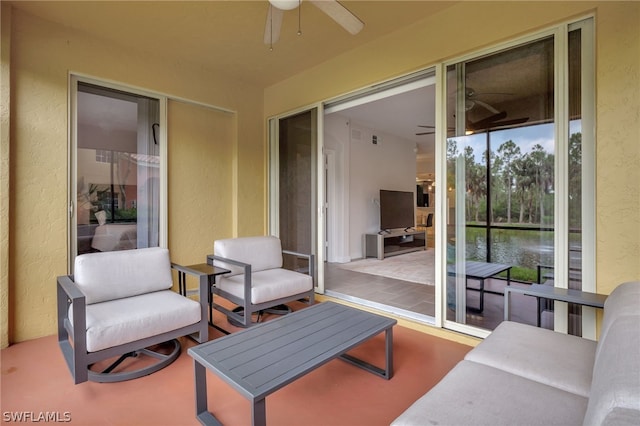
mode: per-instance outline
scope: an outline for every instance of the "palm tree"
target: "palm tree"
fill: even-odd
[[[516,161],[521,157],[521,150],[512,140],[508,140],[500,145],[498,149],[498,153],[501,159],[503,168],[503,179],[504,177],[507,199],[507,223],[511,224],[511,197],[513,185],[514,163]]]

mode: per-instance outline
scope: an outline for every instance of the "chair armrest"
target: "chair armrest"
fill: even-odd
[[[86,297],[73,281],[72,276],[67,275],[57,277],[57,302],[58,342],[64,356],[66,362],[74,378],[76,384],[85,381],[87,372],[83,364],[86,353]],[[70,304],[73,304],[73,317],[71,322],[68,317],[68,312]],[[69,334],[71,333],[72,347],[69,341]]]
[[[72,279],[72,276],[68,275],[63,276],[58,276],[57,281],[58,287],[62,290],[67,297],[71,303],[78,301],[85,302],[80,300],[85,298],[85,296]]]
[[[207,262],[211,265],[213,265],[213,260],[231,264],[237,266],[244,268],[244,272],[250,274],[250,271],[251,265],[240,261],[212,254],[208,255],[207,256]]]
[[[208,302],[208,294],[209,290],[208,286],[209,282],[207,273],[172,262],[171,264],[171,268],[176,270],[179,274],[180,287],[184,286],[184,295],[186,295],[186,280],[183,284],[184,274],[188,274],[194,276],[198,278],[199,286],[199,299],[204,308],[203,308],[206,313],[206,306]]]
[[[289,250],[282,250],[282,254],[287,254],[308,259],[309,263],[309,269],[308,274],[312,277],[314,277],[315,267],[315,263],[314,261],[315,257],[313,254],[309,254],[297,252]]]
[[[213,254],[209,254],[211,255],[207,255],[207,263],[214,266],[214,261],[217,261],[241,267],[243,268],[244,280],[244,289],[243,296],[245,303],[251,304],[251,265],[240,261],[220,256]]]

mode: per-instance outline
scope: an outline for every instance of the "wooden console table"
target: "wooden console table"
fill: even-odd
[[[380,260],[386,257],[417,251],[425,250],[427,244],[426,236],[426,232],[421,230],[409,230],[405,231],[398,231],[382,232],[374,234],[365,234],[365,257],[375,257]]]

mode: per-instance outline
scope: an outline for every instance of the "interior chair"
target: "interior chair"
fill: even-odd
[[[207,264],[229,269],[230,273],[220,277],[211,289],[212,296],[222,297],[238,306],[233,310],[217,303],[213,297],[211,301],[213,308],[225,314],[231,324],[249,328],[253,324],[251,315],[258,312],[258,323],[264,310],[298,300],[304,300],[310,305],[314,303],[314,256],[282,249],[280,238],[272,236],[255,236],[218,240],[214,242],[214,254],[207,256]],[[285,254],[305,263],[301,268],[304,272],[283,268]]]
[[[433,213],[429,213],[426,220],[426,227],[432,227],[433,225]]]
[[[168,250],[161,248],[145,248],[141,249],[84,254],[76,257],[74,265],[74,274],[57,277],[58,333],[58,342],[76,384],[89,380],[99,382],[114,382],[132,379],[153,373],[170,364],[179,356],[181,348],[178,337],[189,335],[202,344],[208,340],[207,302],[208,296],[208,280],[206,275],[171,263]],[[171,290],[173,285],[172,269],[199,276],[199,302]],[[142,354],[150,357],[132,364],[142,366],[134,370],[117,367],[128,357],[137,357]],[[100,372],[90,368],[97,363],[117,358],[116,361]],[[169,346],[169,350],[160,350],[162,346]]]

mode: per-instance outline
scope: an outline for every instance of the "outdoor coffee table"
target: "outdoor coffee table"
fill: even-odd
[[[265,397],[335,358],[340,358],[386,379],[391,379],[393,372],[392,341],[392,327],[396,324],[396,320],[332,302],[323,302],[281,317],[188,349],[188,353],[194,360],[195,380],[196,416],[201,423],[207,425],[220,425],[219,420],[207,409],[206,369],[217,375],[252,402],[252,422],[253,426],[266,424],[266,412]],[[384,331],[385,333],[385,369],[380,368],[345,353]]]

